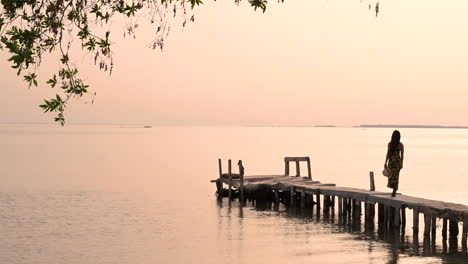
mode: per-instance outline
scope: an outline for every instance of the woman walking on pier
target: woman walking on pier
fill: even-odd
[[[398,187],[400,170],[403,168],[404,150],[404,145],[400,141],[401,136],[399,131],[395,130],[392,135],[391,140],[388,144],[387,154],[384,166],[386,168],[390,171],[390,175],[388,177],[388,181],[387,188],[393,188],[392,197],[395,197]]]

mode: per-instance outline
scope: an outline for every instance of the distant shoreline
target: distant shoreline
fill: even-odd
[[[468,126],[450,126],[432,125],[360,125],[356,127],[367,128],[427,128],[446,129],[468,129]]]

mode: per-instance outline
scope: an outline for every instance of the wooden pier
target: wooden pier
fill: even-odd
[[[219,178],[211,181],[216,183],[218,197],[228,197],[230,201],[238,198],[242,205],[247,201],[266,201],[278,206],[281,202],[287,206],[306,208],[315,206],[318,214],[322,208],[325,215],[337,212],[339,221],[345,221],[351,219],[360,221],[362,214],[362,206],[364,206],[364,220],[366,225],[375,223],[377,210],[377,222],[380,228],[387,229],[403,229],[403,233],[406,226],[406,209],[412,210],[413,217],[413,235],[417,238],[420,228],[420,222],[419,218],[422,214],[424,226],[424,241],[431,241],[435,244],[437,227],[437,219],[442,219],[442,241],[445,249],[448,239],[451,251],[457,251],[458,245],[459,225],[462,224],[461,241],[462,250],[466,253],[467,247],[468,219],[468,206],[459,204],[422,198],[399,194],[395,197],[391,197],[391,193],[375,191],[373,171],[369,174],[370,184],[369,190],[356,188],[337,186],[333,183],[323,183],[312,178],[310,162],[310,157],[288,157],[284,158],[285,166],[285,172],[281,175],[257,175],[245,176],[242,161],[238,160],[239,173],[233,173],[231,160],[228,160],[228,172],[223,174],[221,158],[219,162]],[[300,162],[307,162],[307,176],[300,176]],[[296,175],[290,176],[290,163],[295,163]],[[227,190],[222,187],[227,184]]]

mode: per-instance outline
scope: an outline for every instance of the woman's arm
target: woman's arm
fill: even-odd
[[[404,146],[401,142],[401,160],[400,169],[404,168],[403,167],[404,153]]]
[[[389,159],[390,153],[390,142],[387,147],[387,152],[385,161],[384,166],[385,167],[387,167],[387,163]]]

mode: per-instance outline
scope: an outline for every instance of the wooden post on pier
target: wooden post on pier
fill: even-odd
[[[311,168],[310,159],[308,156],[306,159],[308,171],[308,176],[311,180],[312,179]]]
[[[327,195],[325,195],[324,198],[324,213],[327,212],[325,213],[330,213],[331,203],[331,196]]]
[[[287,158],[284,159],[285,165],[285,176],[288,176],[290,173],[290,167],[289,162]]]
[[[321,207],[320,204],[320,193],[316,193],[316,202],[317,210]]]
[[[406,226],[406,208],[407,207],[403,206],[401,208],[401,222],[402,228],[405,228]]]
[[[385,228],[388,228],[389,224],[389,206],[385,205],[384,206],[384,224]]]
[[[452,253],[457,251],[458,249],[458,237],[459,231],[458,222],[455,220],[450,219],[449,222],[449,251]]]
[[[414,208],[413,211],[413,233],[418,233],[419,231],[419,210],[416,208]]]
[[[396,229],[396,227],[400,227],[400,208],[395,207],[394,210],[394,216],[393,225]]]
[[[290,188],[290,206],[293,206],[294,204],[294,188],[292,185]]]
[[[305,204],[306,200],[305,202],[306,198],[306,194],[304,190],[302,190],[301,195],[301,208],[305,208]]]
[[[384,205],[382,203],[378,203],[378,221],[379,225],[381,225],[385,222],[384,213],[385,215],[384,209],[385,211]]]
[[[447,218],[443,218],[442,233],[442,240],[446,242],[447,240],[447,224],[448,220]]]
[[[296,165],[296,177],[299,177],[300,175],[300,165],[299,160],[297,160],[295,161]]]
[[[434,215],[431,220],[431,234],[432,244],[434,244],[436,239],[436,227],[437,221],[436,223],[436,218]]]
[[[342,197],[338,197],[338,216],[342,216],[343,214],[343,201]]]
[[[241,204],[244,203],[244,168],[242,162],[242,160],[239,160],[238,163],[239,168],[240,182],[240,200]]]
[[[467,242],[468,226],[468,219],[464,219],[466,218],[464,217],[462,233],[462,247],[463,251],[466,251],[467,249]]]
[[[428,236],[430,234],[431,224],[431,216],[427,214],[424,214],[425,227],[424,232],[424,236]]]
[[[275,203],[278,204],[279,204],[279,190],[277,189],[274,190],[275,199]]]
[[[232,166],[230,158],[228,161],[228,177],[229,181],[228,186],[228,193],[229,201],[233,200],[232,199]]]
[[[374,176],[374,172],[372,171],[369,172],[370,180],[370,191],[375,191],[375,187]]]
[[[220,159],[218,159],[219,175],[219,179],[216,180],[216,182],[217,192],[220,197],[223,195],[223,185],[221,179],[222,181],[222,160]]]
[[[342,204],[343,209],[342,207],[342,212],[344,217],[347,217],[348,213],[348,199],[345,197],[343,197],[342,199],[343,205]]]

